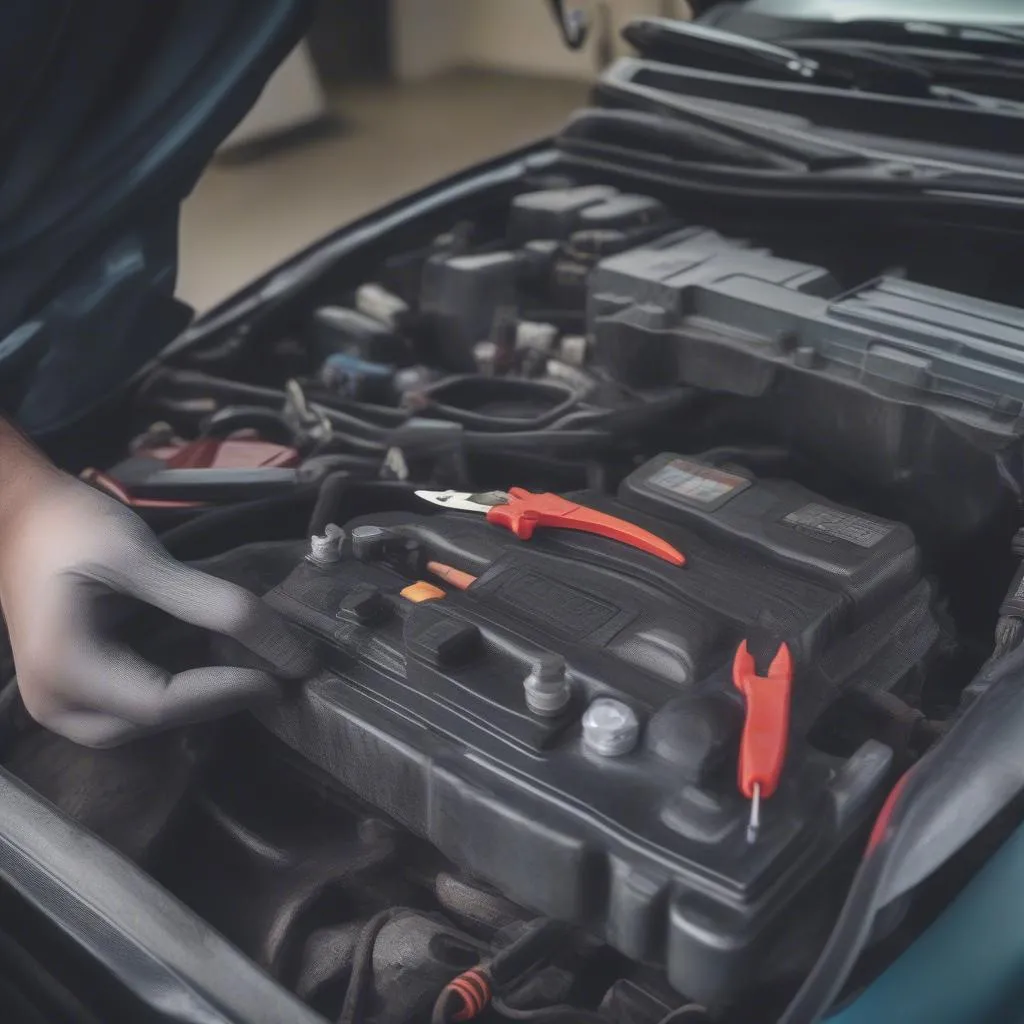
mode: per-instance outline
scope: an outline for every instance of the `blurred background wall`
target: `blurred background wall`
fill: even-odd
[[[594,27],[587,48],[575,54],[567,50],[551,27],[553,22],[545,4],[534,0],[391,0],[395,75],[405,81],[457,67],[469,67],[529,75],[590,80],[606,58],[626,51],[619,38],[619,28],[632,17],[643,15],[686,17],[690,10],[685,0],[607,0],[576,3],[589,12]],[[426,43],[422,42],[419,29],[426,28]]]
[[[389,201],[472,164],[554,132],[572,110],[585,102],[588,86],[600,69],[626,49],[619,36],[621,25],[636,15],[689,16],[687,0],[568,0],[569,5],[587,9],[593,27],[587,47],[575,54],[564,47],[545,0],[319,0],[316,18],[304,43],[291,55],[268,84],[258,104],[229,137],[186,204],[182,224],[179,294],[203,311],[273,265],[345,223]]]

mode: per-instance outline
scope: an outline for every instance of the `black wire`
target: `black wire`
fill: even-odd
[[[367,418],[374,407],[359,403],[344,403],[348,408],[341,408],[339,404],[313,401],[335,425],[365,432],[369,437],[386,440],[392,432],[414,416],[384,407],[379,407],[378,416],[392,418],[391,424],[376,423]],[[282,390],[241,383],[194,371],[165,371],[162,378],[178,385],[186,385],[224,395],[284,403],[287,397]],[[687,403],[691,396],[690,390],[681,388],[670,396],[629,409],[593,411],[593,422],[605,429],[623,429],[634,424],[651,422]],[[464,436],[475,444],[501,437],[514,442],[520,438],[555,436],[560,433],[557,421],[546,428],[532,431],[486,432],[467,431]],[[567,413],[563,418],[572,423],[578,413]],[[567,442],[578,431],[565,431]]]
[[[494,955],[489,966],[489,972],[496,987],[506,986],[540,961],[548,957],[557,945],[564,941],[568,927],[563,923],[544,918],[540,918],[532,922],[521,936]]]
[[[501,998],[495,998],[492,1003],[498,1013],[510,1020],[534,1022],[532,1024],[609,1024],[608,1019],[602,1014],[565,1005],[535,1010],[518,1010],[509,1006]],[[658,1024],[678,1024],[676,1022],[709,1020],[706,1009],[698,1004],[688,1004],[671,1011],[660,1020]],[[443,1018],[431,1024],[447,1024],[447,1018]]]
[[[367,454],[381,455],[386,452],[388,445],[383,441],[377,441],[345,432],[339,432],[332,429],[331,433],[322,449],[325,451],[335,444],[340,444]],[[330,410],[324,410],[327,417],[334,427],[333,415]]]
[[[706,1009],[698,1004],[690,1003],[671,1011],[660,1020],[658,1024],[676,1024],[683,1021],[709,1021],[710,1018]]]
[[[504,451],[545,447],[579,454],[603,449],[624,433],[638,425],[647,425],[676,410],[690,399],[688,390],[682,389],[668,399],[629,409],[595,413],[600,429],[561,430],[551,427],[537,430],[499,431],[462,431],[458,438],[466,452],[497,453]],[[333,428],[340,427],[344,430],[332,430],[331,442],[368,454],[380,454],[386,451],[396,430],[401,429],[401,423],[386,426],[334,407],[315,403]],[[163,371],[162,380],[204,389],[213,394],[256,402],[285,403],[286,397],[284,391],[236,382],[193,371]]]
[[[463,1009],[464,1003],[462,998],[458,992],[450,989],[445,989],[438,998],[433,1010],[431,1018],[431,1024],[451,1024],[455,1014]]]
[[[320,409],[333,424],[353,430],[362,431],[374,438],[384,439],[396,428],[377,424],[327,405],[313,403]]]
[[[531,1022],[535,1024],[610,1024],[609,1019],[603,1015],[594,1011],[585,1010],[567,1005],[561,1005],[531,1010],[521,1010],[510,1007],[502,998],[494,998],[491,1004],[499,1015],[509,1020]]]
[[[628,408],[607,410],[589,409],[571,411],[549,425],[548,429],[555,430],[567,428],[599,428],[606,431],[628,431],[648,426],[694,403],[695,393],[692,389],[680,387],[667,396],[653,401],[641,402]]]
[[[293,517],[296,522],[308,519],[306,508],[312,509],[319,489],[317,484],[299,484],[285,492],[260,499],[238,503],[202,513],[193,519],[160,533],[160,541],[172,556],[185,560],[204,557],[224,550],[224,541],[229,539],[228,548],[247,542],[243,529],[248,523],[265,524],[270,521],[276,526]]]
[[[243,405],[230,405],[222,408],[208,417],[202,425],[201,436],[206,437],[222,438],[236,431],[244,429],[257,429],[262,439],[291,445],[295,445],[295,434],[280,412],[263,406]]]
[[[604,446],[612,440],[611,435],[604,431],[585,430],[564,431],[538,430],[491,434],[478,432],[464,432],[462,438],[467,449],[473,451],[499,451],[510,448],[536,448],[542,446],[556,447],[585,448],[593,446]]]
[[[373,955],[377,939],[384,927],[403,912],[400,908],[391,908],[378,913],[366,923],[360,933],[353,955],[353,965],[343,1007],[337,1024],[361,1024],[364,1018],[361,1012],[364,999],[373,980]]]
[[[256,404],[270,404],[274,406],[284,403],[285,395],[282,390],[235,381],[198,371],[170,369],[163,368],[152,375],[144,384],[138,396],[143,399],[150,397],[152,391],[161,385],[169,383],[179,387],[191,387],[212,393],[213,397],[244,399]]]

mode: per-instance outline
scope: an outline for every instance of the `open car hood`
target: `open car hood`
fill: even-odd
[[[182,0],[156,5],[123,0],[11,0],[3,9],[0,131],[4,168],[0,186],[0,374],[4,404],[33,435],[44,436],[62,428],[102,401],[184,327],[193,312],[174,298],[179,207],[215,149],[252,104],[271,73],[302,35],[311,5],[305,0]]]

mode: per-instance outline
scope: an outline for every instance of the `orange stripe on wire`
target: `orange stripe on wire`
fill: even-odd
[[[447,986],[449,990],[457,993],[463,1001],[465,1007],[455,1014],[453,1019],[460,1022],[474,1019],[481,1014],[491,1000],[492,992],[489,979],[485,973],[477,968],[472,968],[456,978]]]

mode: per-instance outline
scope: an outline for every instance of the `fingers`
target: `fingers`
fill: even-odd
[[[315,667],[312,641],[290,628],[282,618],[261,600],[241,587],[177,562],[159,548],[151,551],[147,549],[132,573],[122,580],[119,589],[152,605],[183,621],[230,637],[264,660],[283,677],[297,679],[311,674]]]
[[[130,649],[115,645],[90,651],[74,661],[64,663],[58,679],[44,687],[32,674],[18,677],[28,710],[42,725],[83,745],[101,747],[118,744],[144,733],[224,716],[282,696],[282,684],[271,674],[260,670],[225,666],[204,667],[172,675],[147,662]]]
[[[27,710],[40,724],[76,742],[91,746],[110,746],[144,733],[229,714],[282,696],[282,684],[270,673],[257,669],[228,666],[207,667],[171,674],[157,667],[130,648],[107,639],[91,614],[97,597],[93,585],[81,583],[66,590],[33,625],[35,634],[26,638],[18,665],[18,682]]]
[[[115,695],[93,708],[63,705],[58,701],[48,701],[45,709],[28,707],[33,717],[46,728],[84,746],[99,748],[115,746],[154,731],[217,718],[280,696],[280,685],[273,676],[256,670],[212,667],[172,676],[162,696],[154,695],[140,707],[138,701],[133,701],[136,718],[116,716],[112,709],[119,702]]]

